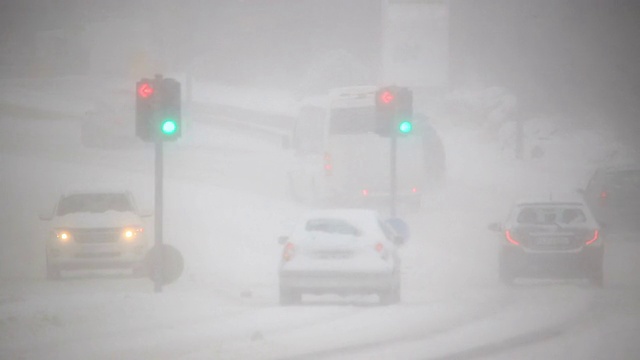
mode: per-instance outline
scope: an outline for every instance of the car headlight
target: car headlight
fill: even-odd
[[[123,229],[122,234],[122,239],[126,241],[132,241],[139,237],[139,236],[143,231],[143,229],[139,227],[127,227]]]
[[[71,241],[72,237],[71,233],[67,230],[61,229],[57,229],[55,232],[58,242],[63,243],[67,243]]]

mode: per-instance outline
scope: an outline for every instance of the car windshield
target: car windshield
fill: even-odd
[[[368,107],[332,108],[331,114],[330,131],[331,135],[338,135],[359,134],[371,132],[375,132],[376,126],[375,107],[372,106]]]
[[[126,194],[121,193],[105,194],[75,194],[64,197],[59,203],[57,211],[57,215],[62,216],[67,214],[85,212],[96,213],[100,213],[108,211],[116,211],[120,212],[131,211],[132,207]]]
[[[554,207],[533,206],[521,208],[517,216],[517,222],[521,224],[542,225],[551,225],[556,224],[567,225],[584,224],[587,220],[586,216],[583,210],[578,207]]]
[[[311,232],[321,232],[333,234],[349,235],[358,236],[360,233],[358,229],[349,223],[341,219],[312,219],[307,221],[305,228],[306,231]]]

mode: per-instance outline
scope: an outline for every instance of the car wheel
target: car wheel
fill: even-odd
[[[604,286],[604,275],[602,267],[599,268],[594,270],[593,270],[589,280],[592,285],[599,288],[603,288]]]
[[[400,279],[396,279],[393,283],[391,287],[386,291],[379,293],[380,303],[384,305],[398,304],[401,300],[401,284]]]
[[[499,278],[501,282],[505,285],[510,286],[514,285],[515,280],[515,276],[514,276],[512,271],[505,266],[504,264],[500,264],[499,271]]]
[[[282,288],[281,286],[280,291],[280,305],[286,306],[287,305],[293,305],[301,303],[302,298],[302,294],[298,291],[294,289],[286,288]]]

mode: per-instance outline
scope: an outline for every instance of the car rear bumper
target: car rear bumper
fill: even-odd
[[[515,276],[538,277],[589,277],[594,271],[602,270],[604,250],[603,246],[591,247],[584,247],[581,251],[575,252],[526,252],[520,247],[510,247],[502,247],[500,258],[500,264],[501,270]]]
[[[326,272],[280,271],[280,288],[295,289],[302,292],[317,293],[358,293],[384,291],[393,287],[398,278],[396,274],[391,272],[371,273]]]

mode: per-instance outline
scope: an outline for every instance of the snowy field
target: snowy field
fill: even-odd
[[[513,201],[532,194],[567,193],[583,186],[590,171],[618,147],[599,132],[560,130],[541,137],[545,156],[515,161],[500,141],[488,137],[479,127],[449,124],[441,119],[437,124],[447,152],[447,185],[426,195],[422,211],[404,214],[411,228],[411,241],[400,251],[403,258],[403,299],[399,305],[379,307],[375,296],[305,296],[301,306],[279,307],[277,269],[281,249],[276,240],[305,208],[290,201],[284,181],[288,155],[273,139],[207,125],[206,119],[191,124],[190,136],[165,147],[165,242],[179,248],[187,262],[183,277],[156,295],[151,282],[115,272],[70,272],[61,282],[44,281],[44,241],[48,224],[38,221],[37,212],[51,207],[61,192],[77,184],[114,183],[132,188],[141,208],[153,208],[153,154],[150,145],[111,150],[82,148],[79,141],[79,119],[25,119],[4,114],[0,116],[0,237],[0,359],[515,359],[629,359],[638,356],[640,329],[640,243],[608,240],[605,262],[605,289],[596,289],[581,281],[523,281],[513,288],[504,287],[497,280],[497,254],[500,236],[487,230],[488,223],[502,220]]]

